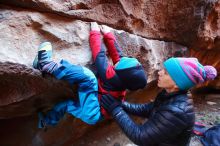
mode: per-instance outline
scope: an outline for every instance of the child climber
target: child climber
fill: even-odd
[[[33,67],[40,70],[40,71],[48,73],[54,75],[58,79],[64,80],[71,84],[78,84],[78,91],[79,101],[75,101],[70,99],[59,103],[54,106],[52,110],[51,110],[45,115],[39,112],[39,118],[38,127],[45,129],[47,125],[56,125],[59,121],[64,115],[66,112],[80,119],[88,124],[94,124],[101,119],[100,106],[98,100],[98,89],[97,80],[94,74],[88,69],[84,67],[72,64],[65,60],[61,60],[59,64],[53,61],[52,60],[52,47],[50,42],[44,42],[39,47],[38,53],[34,60]]]
[[[101,26],[101,30],[104,36],[104,42],[107,48],[109,55],[113,62],[114,66],[109,62],[106,53],[105,49],[101,43],[101,39],[100,28],[96,22],[91,22],[90,42],[90,47],[92,51],[92,56],[97,72],[99,96],[99,100],[101,100],[101,96],[105,94],[109,94],[118,99],[123,101],[126,93],[126,89],[133,90],[144,88],[146,86],[147,80],[142,66],[136,58],[124,57],[120,48],[116,41],[115,37],[110,31],[110,29],[106,26]],[[104,108],[101,107],[101,112],[106,119],[110,117],[107,113]]]
[[[41,44],[38,51],[38,54],[35,59],[33,64],[34,68],[38,69],[44,72],[54,75],[58,79],[67,80],[71,85],[77,83],[79,87],[78,89],[79,101],[80,102],[76,102],[70,99],[64,101],[57,104],[45,115],[39,112],[39,119],[38,128],[44,128],[48,125],[56,125],[66,112],[80,119],[88,124],[94,124],[103,119],[103,115],[105,118],[109,118],[108,114],[104,109],[100,109],[99,101],[101,96],[104,94],[109,94],[115,97],[120,100],[124,100],[126,89],[133,90],[144,88],[146,84],[146,77],[143,69],[141,65],[137,59],[133,58],[123,57],[122,53],[113,35],[110,31],[108,27],[103,27],[102,31],[104,35],[104,40],[107,46],[109,54],[112,59],[115,66],[110,65],[107,58],[106,53],[103,47],[101,47],[100,31],[99,27],[97,23],[91,23],[90,42],[90,46],[92,50],[92,54],[98,74],[98,84],[94,74],[88,69],[84,67],[71,64],[67,61],[63,60],[58,64],[51,60],[52,54],[52,45],[48,42]]]

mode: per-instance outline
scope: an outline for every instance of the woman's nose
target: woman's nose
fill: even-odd
[[[158,71],[158,75],[161,75],[161,71],[162,70]]]
[[[159,71],[158,74],[160,76],[164,75],[165,74],[165,70],[163,69]]]

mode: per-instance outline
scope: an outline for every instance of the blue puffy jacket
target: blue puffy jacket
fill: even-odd
[[[195,119],[195,115],[193,107],[193,101],[187,96],[186,91],[181,91],[170,94],[169,95],[166,91],[162,91],[157,97],[155,101],[151,103],[145,104],[131,104],[127,102],[123,102],[122,107],[124,108],[117,108],[117,111],[113,111],[113,116],[121,128],[131,141],[138,145],[149,146],[187,146],[190,140],[192,128],[194,124]],[[128,113],[148,118],[146,122],[140,125],[134,123],[132,119],[126,114]]]

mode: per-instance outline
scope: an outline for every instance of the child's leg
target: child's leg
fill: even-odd
[[[85,80],[79,84],[78,94],[79,96],[79,105],[81,108],[81,120],[89,124],[94,124],[98,122],[101,118],[100,103],[99,105],[98,96],[98,83],[96,78],[94,74],[88,69],[84,67],[83,66],[83,70],[86,77],[86,80]],[[74,115],[74,109],[69,108],[68,111],[70,113]]]
[[[119,46],[114,35],[112,34],[114,33],[111,33],[107,26],[102,26],[102,29],[101,29],[104,34],[104,40],[106,47],[107,45],[108,52],[110,56],[111,57],[114,64],[115,64],[119,61],[122,56],[123,58],[123,54],[120,47]]]
[[[55,125],[63,116],[66,112],[80,119],[89,124],[94,124],[100,120],[101,116],[100,110],[100,106],[98,100],[98,88],[97,81],[93,73],[88,69],[84,67],[79,66],[70,64],[69,62],[62,60],[59,67],[53,73],[54,76],[58,79],[64,80],[69,82],[71,84],[78,84],[78,88],[79,102],[75,102],[71,100],[68,100],[60,103],[56,105],[55,106],[45,117],[45,122],[46,124]]]
[[[62,119],[66,112],[69,105],[70,106],[74,104],[75,103],[71,100],[67,100],[60,102],[53,107],[45,116],[41,117],[43,121],[46,125],[50,125],[54,126],[58,123],[60,119]],[[41,128],[44,126],[40,125],[39,128]]]

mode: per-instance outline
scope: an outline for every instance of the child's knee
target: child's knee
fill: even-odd
[[[97,78],[96,77],[92,71],[84,67],[83,66],[83,70],[85,75],[85,81],[84,79],[85,83],[84,82],[83,87],[85,84],[85,87],[89,88],[87,89],[91,88],[95,90],[97,90],[98,86]]]
[[[84,119],[82,120],[89,124],[92,125],[93,125],[100,121],[101,117],[101,113],[99,112],[95,113],[90,113],[84,114],[82,119]]]

